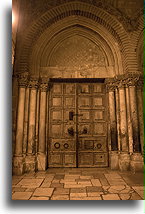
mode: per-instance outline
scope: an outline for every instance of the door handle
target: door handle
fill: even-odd
[[[68,128],[68,133],[70,136],[74,136],[74,132],[75,134],[73,127],[69,127],[71,128]]]
[[[70,112],[69,113],[69,120],[73,120],[73,117],[76,116],[83,116],[83,114],[76,114],[72,111]]]

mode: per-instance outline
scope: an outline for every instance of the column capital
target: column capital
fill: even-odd
[[[37,89],[39,84],[39,79],[36,77],[31,77],[30,76],[29,81],[28,87],[32,89]]]
[[[144,80],[143,76],[140,76],[140,77],[137,83],[137,88],[139,89],[143,89],[144,85]]]
[[[48,84],[49,80],[50,79],[43,77],[40,78],[40,83],[39,87],[42,92],[47,92],[48,88]]]
[[[107,78],[105,81],[106,87],[108,92],[111,91],[115,91],[116,87],[117,87],[116,83],[115,78]]]
[[[28,74],[24,74],[26,73],[22,74],[24,73],[17,75],[18,82],[18,86],[24,88],[26,88],[28,84]]]
[[[114,90],[114,88],[123,88],[131,86],[143,86],[143,76],[141,74],[137,73],[127,73],[125,74],[116,76],[116,77],[108,79],[107,80],[106,82],[108,86],[107,87]]]

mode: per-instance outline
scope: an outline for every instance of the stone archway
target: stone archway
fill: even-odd
[[[46,170],[47,166],[47,140],[49,137],[48,126],[49,98],[50,90],[52,90],[52,85],[49,80],[51,78],[104,78],[107,90],[109,122],[107,127],[108,133],[109,159],[111,169],[130,170],[128,169],[138,170],[142,169],[142,156],[140,152],[143,151],[143,143],[140,139],[141,132],[143,125],[142,121],[138,119],[139,111],[137,105],[137,100],[139,106],[142,107],[142,100],[140,97],[141,90],[136,93],[137,89],[142,85],[142,78],[137,71],[138,67],[136,54],[124,21],[119,21],[116,17],[109,14],[108,11],[97,6],[95,7],[83,2],[70,2],[59,6],[45,13],[33,23],[25,34],[22,40],[22,44],[17,61],[15,65],[16,74],[18,75],[19,90],[17,119],[16,140],[14,162],[13,167],[14,173],[20,174],[24,172],[39,170]],[[60,56],[62,48],[64,53]],[[74,46],[76,50],[71,51]],[[78,53],[78,58],[75,57]]]

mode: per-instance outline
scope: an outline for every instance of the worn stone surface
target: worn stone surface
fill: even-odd
[[[31,197],[30,200],[49,200],[49,197]]]
[[[119,196],[117,195],[119,194],[109,194],[105,195],[102,195],[104,201],[105,200],[120,200]]]
[[[33,188],[33,187],[36,188],[34,187],[39,187],[40,185],[43,181],[43,179],[32,179],[34,178],[30,179],[25,178],[18,183],[18,184],[22,186],[23,186],[27,187],[25,186]]]
[[[117,171],[112,171],[108,169],[97,169],[99,170],[93,169],[79,168],[77,174],[77,169],[65,169],[49,169],[45,172],[41,172],[25,174],[22,176],[13,176],[12,189],[12,199],[15,200],[142,200],[144,192],[143,193],[144,188],[143,177],[143,173],[122,172]],[[104,183],[100,182],[103,178]],[[74,173],[73,175],[69,173]]]
[[[51,196],[54,189],[52,188],[38,188],[34,191],[33,196]]]
[[[29,200],[31,196],[33,193],[34,192],[14,192],[12,195],[12,200]]]

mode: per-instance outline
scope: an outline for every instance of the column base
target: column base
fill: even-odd
[[[35,172],[36,170],[36,159],[35,155],[27,155],[25,158],[25,172]]]
[[[113,170],[118,170],[119,166],[119,156],[118,151],[111,151],[110,156],[110,168]]]
[[[46,154],[42,153],[38,153],[37,160],[37,169],[41,171],[45,171],[46,169],[46,162],[47,164],[46,159]]]
[[[144,160],[143,156],[139,153],[133,153],[131,156],[131,160],[130,165],[131,171],[135,172],[133,173],[138,172],[144,172]]]
[[[119,159],[119,170],[122,171],[129,171],[130,169],[130,155],[127,153],[122,152],[121,154],[120,152]]]
[[[22,175],[24,172],[24,158],[21,156],[14,156],[13,159],[13,164],[12,171],[13,175]]]

